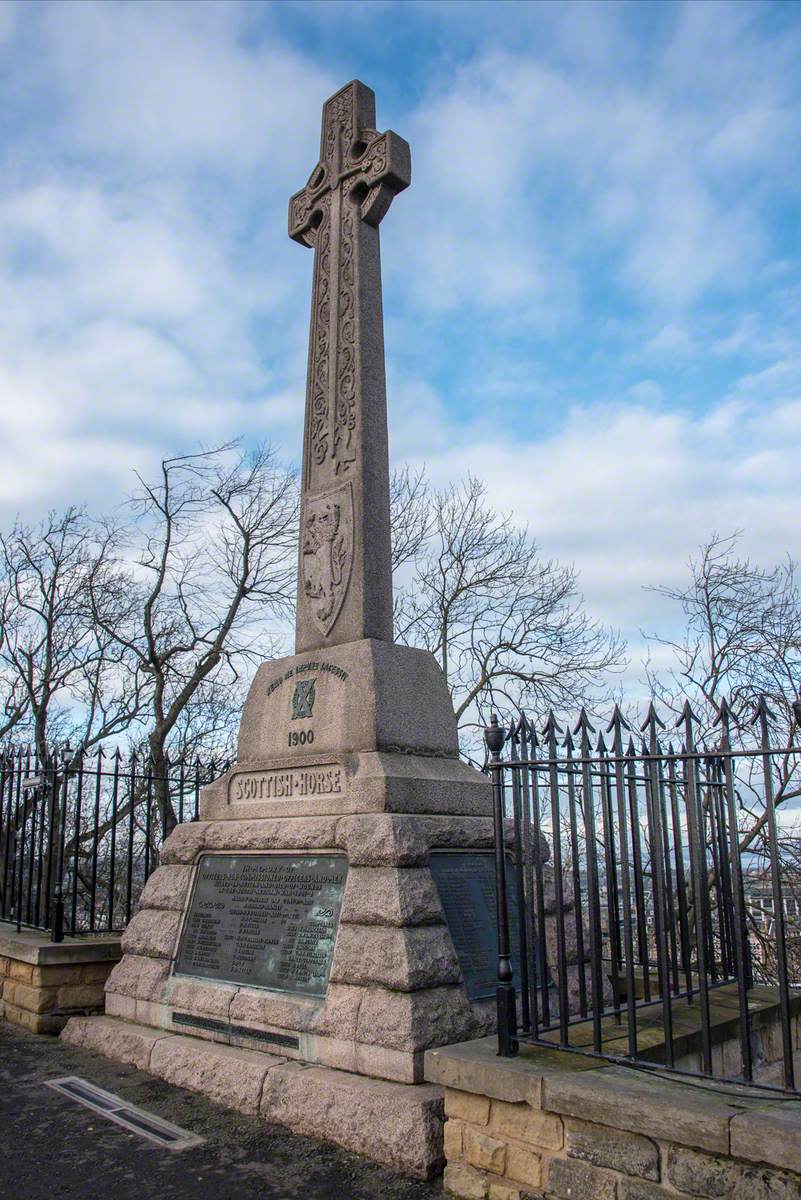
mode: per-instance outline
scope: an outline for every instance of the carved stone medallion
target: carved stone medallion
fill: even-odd
[[[316,625],[324,636],[328,635],[336,622],[349,585],[353,559],[353,537],[354,521],[352,488],[349,482],[317,495],[305,495],[301,527],[302,549],[302,571],[303,591]]]

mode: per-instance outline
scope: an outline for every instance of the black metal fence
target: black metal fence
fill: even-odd
[[[126,927],[147,878],[156,864],[168,821],[196,820],[200,788],[223,771],[228,764],[168,762],[165,771],[155,772],[149,756],[98,752],[88,757],[65,748],[41,762],[30,748],[16,748],[0,753],[0,919],[51,932],[54,941],[66,934],[114,932]]]
[[[496,717],[485,733],[494,787],[499,964],[498,1007],[499,1054],[514,1055],[520,1038],[618,1059],[688,1069],[682,1051],[694,1022],[700,1044],[700,1074],[751,1081],[757,1078],[752,1031],[755,992],[776,999],[780,1029],[781,1076],[785,1089],[794,1089],[794,1023],[801,999],[801,834],[777,817],[777,803],[798,795],[801,746],[771,744],[770,712],[763,701],[757,708],[752,745],[732,747],[729,711],[724,703],[711,745],[699,745],[696,718],[687,704],[676,729],[677,747],[670,742],[652,705],[637,739],[617,708],[608,729],[598,737],[583,712],[574,730],[561,731],[552,715],[539,733],[524,716],[510,730],[499,727]],[[740,1071],[726,1070],[716,1049],[724,1006],[736,1021]],[[518,945],[511,946],[506,886],[518,909]],[[513,958],[523,966],[513,978]]]

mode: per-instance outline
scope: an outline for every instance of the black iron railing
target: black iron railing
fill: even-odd
[[[729,710],[724,703],[711,745],[698,745],[697,718],[685,705],[672,745],[652,705],[637,738],[617,708],[605,735],[597,736],[584,712],[573,730],[561,731],[552,713],[540,731],[524,717],[505,730],[494,720],[485,733],[494,788],[498,890],[498,1053],[515,1055],[519,1038],[670,1069],[688,1069],[688,1031],[694,1031],[701,1075],[759,1081],[752,1036],[755,1008],[771,1008],[780,1026],[780,1075],[786,1090],[797,1087],[793,1057],[801,996],[801,830],[779,817],[782,802],[800,794],[801,745],[771,745],[770,713],[764,701],[756,709],[753,744],[732,746]],[[505,877],[509,872],[518,910],[519,978],[513,979]],[[723,1027],[739,1039],[739,1072],[724,1063],[720,1048]]]
[[[127,925],[149,874],[156,863],[168,824],[197,819],[200,788],[226,768],[211,762],[167,762],[166,768],[156,772],[148,755],[121,756],[121,752],[78,754],[66,747],[41,761],[30,748],[15,748],[0,752],[0,918],[18,926],[49,930],[54,941],[66,935],[120,931]]]

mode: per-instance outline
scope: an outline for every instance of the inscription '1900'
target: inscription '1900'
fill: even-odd
[[[231,801],[238,802],[278,799],[289,799],[343,794],[342,768],[334,764],[317,765],[237,774],[231,781]]]

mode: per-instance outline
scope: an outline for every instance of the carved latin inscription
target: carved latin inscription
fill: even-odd
[[[318,765],[238,773],[232,778],[229,785],[229,802],[242,803],[256,801],[281,800],[342,795],[344,790],[343,772],[341,766],[334,764]]]

